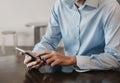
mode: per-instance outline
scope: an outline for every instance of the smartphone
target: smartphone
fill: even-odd
[[[37,58],[31,54],[20,48],[16,47],[16,51],[17,50],[23,53],[24,54],[29,56],[32,57],[32,60],[36,60]]]
[[[36,57],[31,54],[20,48],[16,47],[16,51],[17,50],[23,53],[24,54],[29,56],[33,58],[31,59],[35,61],[37,58],[38,57]],[[45,56],[41,56],[40,59],[45,62],[44,57]]]

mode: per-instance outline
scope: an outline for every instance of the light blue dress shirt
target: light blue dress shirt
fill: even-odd
[[[68,1],[70,0],[57,0],[53,8],[50,19],[47,31],[45,35],[42,39],[40,43],[36,44],[36,45],[33,50],[34,52],[39,53],[42,51],[47,50],[56,50],[61,39],[63,40],[65,53],[66,56],[76,56],[77,61],[77,65],[74,67],[76,71],[82,72],[86,71],[95,70],[100,70],[119,69],[120,67],[120,7],[117,1],[115,0],[86,0],[84,4],[80,7],[78,9],[75,5],[75,0],[71,2]]]

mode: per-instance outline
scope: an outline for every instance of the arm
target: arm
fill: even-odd
[[[56,3],[52,11],[50,19],[48,26],[47,32],[46,33],[44,37],[43,35],[41,42],[40,42],[37,44],[35,46],[33,50],[33,52],[30,52],[35,56],[43,51],[50,50],[55,50],[57,47],[59,42],[60,42],[62,35],[61,37],[61,33],[58,20],[57,14],[57,10],[58,4]],[[36,61],[32,61],[32,58],[28,56],[26,56],[24,60],[24,64],[29,68],[38,68],[42,66],[43,64],[44,66],[44,61],[42,61],[38,56]]]
[[[50,19],[48,26],[48,28],[46,34],[43,36],[41,41],[37,44],[35,46],[33,50],[35,52],[39,54],[41,52],[47,50],[55,50],[57,47],[60,41],[62,36],[61,37],[61,33],[59,25],[58,18],[56,12],[57,8],[56,10],[57,6],[56,3],[52,11]]]
[[[90,71],[88,70],[102,70],[117,69],[120,67],[120,8],[118,5],[117,7],[113,7],[108,16],[107,17],[107,22],[106,20],[104,28],[105,38],[105,44],[104,53],[91,55],[90,57],[88,56],[76,56],[76,60],[78,72],[80,70]]]

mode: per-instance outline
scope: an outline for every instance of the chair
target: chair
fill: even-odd
[[[5,54],[5,36],[8,35],[13,35],[14,43],[14,48],[18,47],[17,46],[17,35],[15,31],[3,31],[2,33],[1,31],[2,41],[2,48],[1,46],[3,54]]]

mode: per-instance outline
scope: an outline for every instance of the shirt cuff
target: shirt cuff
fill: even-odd
[[[76,56],[77,65],[75,66],[74,67],[77,72],[85,72],[90,71],[87,66],[90,61],[90,57],[86,56]]]
[[[77,64],[77,66],[81,69],[89,69],[87,67],[90,63],[90,57],[86,56],[76,56]]]
[[[88,70],[86,71],[95,70],[101,70],[101,66],[98,65],[101,63],[98,64],[95,59],[91,59],[91,57],[87,56],[76,56],[77,63],[77,67],[78,66],[80,70]]]

